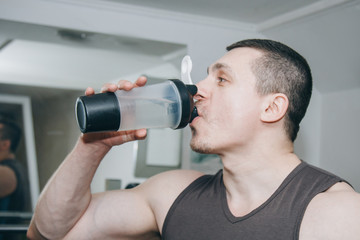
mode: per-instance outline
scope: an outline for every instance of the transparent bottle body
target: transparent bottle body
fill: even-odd
[[[165,128],[169,127],[175,129],[179,124],[181,120],[182,108],[180,95],[176,86],[172,81],[167,81],[162,83],[150,85],[139,88],[135,88],[130,91],[121,91],[114,92],[118,100],[120,109],[120,125],[119,130],[127,130],[145,128]]]

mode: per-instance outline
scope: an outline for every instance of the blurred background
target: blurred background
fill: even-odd
[[[182,1],[108,0],[3,0],[0,4],[0,108],[14,113],[23,129],[23,139],[16,156],[26,167],[29,175],[31,195],[29,200],[33,208],[41,190],[52,174],[72,148],[80,132],[75,120],[74,109],[76,98],[84,93],[85,87],[92,86],[97,92],[104,83],[126,79],[133,81],[140,75],[145,74],[154,82],[174,78],[180,78],[180,62],[187,53],[193,60],[192,80],[196,83],[205,77],[207,66],[223,55],[228,44],[247,38],[269,38],[283,42],[301,53],[308,61],[312,69],[314,81],[314,92],[307,115],[303,121],[295,147],[296,153],[305,161],[333,172],[351,182],[356,189],[360,191],[360,178],[357,172],[360,167],[360,126],[360,49],[357,45],[360,41],[360,0],[310,0],[302,1],[276,0],[272,1],[258,0],[235,1],[231,0],[216,1],[186,0]],[[110,189],[125,188],[128,184],[140,183],[150,176],[165,170],[177,168],[192,168],[212,173],[222,166],[217,156],[204,156],[193,153],[188,146],[190,135],[190,129],[186,128],[175,136],[167,131],[154,133],[152,138],[144,142],[129,143],[115,148],[108,154],[98,170],[92,184],[93,193]],[[162,155],[174,157],[170,165],[166,161],[154,164],[147,161],[149,148],[168,152]],[[181,148],[177,150],[164,150],[164,141],[167,137],[179,142]],[[31,217],[31,207],[28,212]]]

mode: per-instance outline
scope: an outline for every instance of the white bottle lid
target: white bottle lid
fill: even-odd
[[[193,85],[190,74],[192,69],[192,61],[190,57],[191,56],[186,55],[183,59],[181,65],[181,79],[185,84],[189,84]]]

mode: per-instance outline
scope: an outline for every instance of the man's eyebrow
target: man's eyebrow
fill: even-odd
[[[207,68],[207,72],[209,75],[209,70],[214,71],[216,71],[220,69],[224,69],[230,72],[231,73],[233,72],[230,66],[226,64],[222,63],[216,63]]]

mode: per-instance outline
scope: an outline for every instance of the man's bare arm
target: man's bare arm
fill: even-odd
[[[29,238],[42,234],[44,237],[59,238],[63,238],[77,222],[87,209],[92,198],[90,190],[90,184],[95,173],[102,159],[109,150],[111,146],[106,146],[102,143],[86,143],[87,139],[84,134],[79,140],[75,148],[68,156],[46,185],[39,199],[30,227],[28,234]],[[114,136],[111,141],[117,142],[121,142],[133,140],[137,138],[141,138],[146,134],[135,132],[127,135]]]
[[[311,201],[305,213],[301,227],[299,240],[315,239],[334,240],[340,239],[355,240],[360,240],[360,194],[355,192],[350,186],[345,183],[338,183],[331,188],[326,192],[320,194]]]
[[[28,235],[29,239],[50,239],[54,238],[59,239],[121,239],[159,239],[163,223],[169,209],[176,198],[188,185],[202,174],[198,172],[189,170],[177,170],[156,175],[134,189],[113,191],[91,195],[88,191],[84,191],[86,201],[82,202],[79,193],[73,193],[75,199],[70,198],[66,201],[62,200],[62,195],[57,191],[52,192],[48,190],[53,186],[49,185],[46,190],[46,194],[40,198]],[[58,171],[65,171],[66,164],[63,165]],[[60,208],[53,205],[59,203]],[[74,160],[70,158],[66,161]],[[57,196],[51,194],[60,194]],[[84,182],[80,181],[80,185]],[[51,207],[55,207],[54,211]]]
[[[0,197],[4,197],[9,195],[13,192],[15,191],[17,185],[17,181],[15,173],[10,167],[4,166],[0,166]]]
[[[72,228],[86,211],[91,201],[92,197],[90,190],[90,184],[97,169],[102,159],[113,146],[122,144],[126,142],[145,138],[146,134],[146,129],[140,130],[105,133],[97,133],[85,134],[80,137],[75,147],[49,181],[45,187],[39,199],[28,233],[28,237],[37,239],[42,237],[63,238]],[[103,91],[115,91],[119,89],[130,90],[135,87],[142,86],[146,84],[146,78],[142,77],[137,80],[135,84],[125,81],[120,81],[118,85],[112,84],[108,84],[104,86]],[[87,95],[94,94],[94,90],[89,87],[86,91]]]
[[[188,185],[202,174],[198,172],[189,170],[174,170],[176,171],[165,172],[152,177],[137,187],[129,190],[120,190],[107,192],[94,195],[90,204],[86,212],[66,237],[65,239],[133,239],[141,240],[160,239],[161,230],[168,211],[177,197]]]

